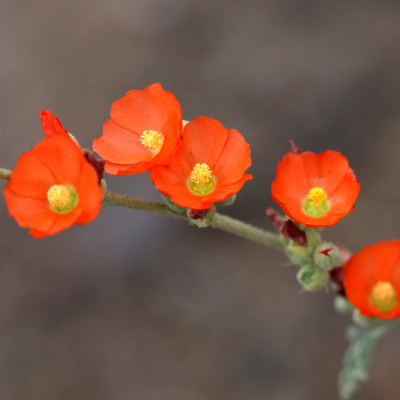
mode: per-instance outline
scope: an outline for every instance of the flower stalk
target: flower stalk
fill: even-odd
[[[280,250],[282,250],[282,245],[279,236],[252,225],[222,214],[216,213],[208,223],[208,225],[216,229],[222,230],[226,232],[231,233],[257,243]],[[191,222],[191,220],[185,215],[172,212],[165,204],[140,199],[107,191],[107,192],[103,200],[103,205],[124,207],[153,213],[181,219]]]

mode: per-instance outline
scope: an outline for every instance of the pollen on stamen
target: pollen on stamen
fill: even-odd
[[[315,188],[310,189],[309,193],[307,194],[307,198],[311,200],[309,203],[314,205],[319,206],[327,199],[327,196],[325,192],[322,188],[318,187],[313,187]]]
[[[47,198],[49,202],[52,207],[63,208],[67,206],[69,202],[70,198],[70,193],[68,189],[63,185],[54,185],[52,186],[51,186],[47,193]]]
[[[370,301],[377,307],[382,311],[389,311],[396,307],[398,302],[397,295],[396,291],[391,283],[386,281],[380,281],[374,285],[371,291],[370,297]]]
[[[75,189],[71,187],[67,187],[66,185],[52,185],[47,192],[47,199],[51,208],[54,212],[61,213],[66,213],[70,211],[75,208],[78,202],[78,196]]]
[[[161,133],[157,131],[151,130],[146,130],[141,134],[140,139],[141,143],[151,152],[156,155],[161,149],[163,145],[164,139],[164,135]]]
[[[197,185],[204,184],[209,182],[211,178],[212,171],[209,166],[205,163],[202,164],[198,163],[192,169],[190,178],[192,182],[193,182]]]

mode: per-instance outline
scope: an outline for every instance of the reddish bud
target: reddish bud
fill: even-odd
[[[102,178],[103,180],[103,177],[105,161],[100,159],[96,158],[90,150],[84,149],[86,150],[82,150],[82,152],[87,161],[94,167],[96,171],[98,176],[98,179],[99,185]]]
[[[302,153],[301,149],[297,146],[296,145],[293,140],[289,140],[289,141],[291,148],[289,152],[289,153],[298,154]]]
[[[269,207],[266,209],[266,213],[270,220],[279,234],[281,231],[285,221],[285,218],[273,209]]]
[[[306,247],[307,247],[307,240],[306,233],[297,227],[292,220],[288,219],[290,220],[285,221],[281,231],[282,234],[288,237],[295,242],[301,246]]]
[[[46,110],[42,110],[40,113],[40,116],[43,130],[46,137],[47,138],[58,135],[67,135],[68,133],[66,129],[62,127],[60,120],[53,115],[50,111]]]
[[[341,295],[345,297],[346,297],[345,290],[344,291],[343,281],[344,277],[342,267],[334,267],[329,271],[330,279],[334,284],[336,288],[337,294]]]
[[[272,208],[269,207],[265,210],[272,223],[278,232],[292,240],[301,246],[306,247],[307,243],[306,233],[297,227],[292,220],[286,219],[278,213]]]
[[[200,210],[196,209],[191,209],[190,212],[189,217],[194,220],[203,219],[204,219],[206,215],[209,210],[207,209]]]

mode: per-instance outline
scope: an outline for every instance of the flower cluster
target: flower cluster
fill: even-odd
[[[172,212],[182,212],[196,224],[215,212],[214,204],[228,203],[252,176],[245,173],[251,163],[249,144],[237,130],[225,128],[219,121],[202,116],[189,122],[183,121],[180,104],[172,93],[166,91],[157,83],[140,90],[132,90],[112,104],[109,119],[104,123],[102,136],[94,139],[93,148],[104,160],[97,160],[90,151],[82,150],[76,140],[50,111],[42,111],[40,116],[45,137],[31,150],[21,155],[3,191],[10,215],[22,226],[30,228],[30,234],[37,238],[57,233],[75,224],[80,225],[91,221],[99,214],[103,196],[103,171],[116,176],[148,172],[153,183],[162,194]],[[279,233],[282,247],[292,262],[300,266],[297,278],[305,290],[314,291],[326,287],[330,281],[336,285],[338,295],[346,297],[362,315],[387,319],[400,316],[399,290],[400,268],[400,241],[382,242],[374,246],[367,246],[352,257],[341,247],[329,242],[322,241],[318,231],[311,229],[334,225],[352,210],[361,187],[346,158],[339,152],[328,150],[318,154],[307,151],[303,152],[292,142],[291,151],[280,160],[271,187],[272,199],[285,211],[285,218],[270,208],[266,211]]]
[[[352,314],[353,322],[362,327],[349,329],[348,336],[352,342],[346,354],[339,383],[343,397],[347,399],[359,382],[367,376],[366,365],[375,340],[392,324],[378,319],[386,320],[400,317],[400,240],[396,239],[366,246],[353,255],[342,245],[322,240],[320,228],[332,226],[352,211],[361,187],[346,157],[337,151],[327,150],[319,154],[308,151],[303,152],[291,140],[291,150],[278,163],[275,178],[271,185],[272,198],[286,214],[281,215],[269,206],[265,211],[279,234],[274,235],[261,229],[215,212],[218,207],[232,204],[244,183],[253,177],[245,172],[251,166],[250,147],[238,130],[225,128],[218,120],[202,116],[189,121],[183,121],[180,104],[173,94],[164,90],[158,82],[141,90],[132,90],[112,104],[109,119],[104,123],[102,135],[94,140],[92,149],[104,159],[97,159],[92,152],[81,148],[78,142],[52,113],[46,110],[41,111],[40,116],[45,139],[40,140],[33,149],[22,154],[11,172],[0,168],[0,178],[9,180],[3,191],[9,214],[36,239],[53,235],[74,225],[80,225],[93,221],[99,213],[102,205],[119,205],[180,218],[200,227],[212,226],[283,251],[292,263],[299,267],[296,277],[303,290],[311,292],[332,288],[335,294],[335,310],[342,314]],[[105,191],[104,172],[117,176],[149,172],[150,179],[161,194],[166,204],[155,203]]]
[[[164,91],[160,84],[156,83],[142,90],[132,90],[111,105],[111,118],[103,125],[103,135],[93,141],[93,149],[106,160],[105,171],[114,175],[124,175],[150,171],[150,176],[154,184],[161,193],[171,198],[176,205],[190,209],[203,210],[210,209],[212,204],[223,201],[237,193],[246,181],[253,177],[243,172],[251,165],[250,148],[240,133],[233,129],[227,129],[217,120],[205,117],[196,118],[185,125],[183,130],[181,108],[173,93]]]
[[[294,263],[301,266],[297,278],[305,290],[312,291],[326,287],[330,279],[340,298],[345,298],[357,309],[361,316],[385,319],[400,317],[400,239],[366,246],[359,252],[352,256],[346,251],[329,242],[321,242],[319,235],[309,229],[332,226],[354,209],[354,203],[358,195],[360,186],[346,158],[338,152],[327,150],[320,154],[302,151],[292,143],[292,150],[282,158],[277,167],[276,177],[271,186],[272,197],[290,219],[286,220],[271,209],[267,209],[267,214],[281,235],[285,252]],[[293,225],[293,221],[298,225]]]
[[[30,151],[23,154],[12,172],[10,181],[3,190],[10,215],[22,226],[30,228],[30,233],[36,238],[57,233],[75,223],[79,225],[93,220],[100,210],[102,198],[101,180],[103,171],[113,175],[125,175],[150,171],[151,178],[158,190],[176,205],[189,210],[194,219],[203,218],[205,213],[213,204],[226,200],[238,192],[251,175],[244,173],[251,163],[249,146],[238,131],[224,128],[218,120],[204,117],[197,118],[183,126],[180,104],[172,93],[164,91],[160,83],[156,83],[142,90],[132,90],[112,104],[110,118],[103,124],[103,135],[93,141],[93,148],[105,161],[96,160],[90,152],[80,149],[78,142],[62,125],[59,119],[48,111],[41,111],[41,122],[46,139],[42,140]]]

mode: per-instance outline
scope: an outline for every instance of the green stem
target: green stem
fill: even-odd
[[[217,213],[212,217],[212,220],[208,223],[211,227],[225,231],[257,243],[280,250],[284,249],[283,248],[279,236],[275,234],[269,232],[262,229],[228,216]]]
[[[208,225],[216,229],[219,229],[236,235],[257,243],[280,250],[283,250],[279,236],[230,217],[216,213],[208,223]],[[102,205],[126,207],[128,208],[150,212],[161,215],[182,219],[191,222],[190,218],[183,214],[178,214],[171,211],[165,204],[143,200],[127,196],[114,193],[107,191]]]
[[[115,193],[107,191],[105,196],[103,200],[103,205],[110,206],[116,206],[138,210],[149,212],[156,214],[161,215],[188,220],[188,218],[184,215],[177,214],[172,212],[168,208],[165,204],[149,201]]]

